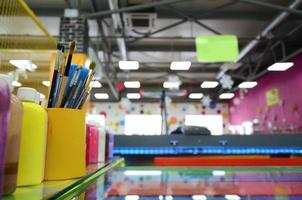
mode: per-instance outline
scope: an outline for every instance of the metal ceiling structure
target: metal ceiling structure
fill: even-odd
[[[201,89],[200,84],[206,80],[214,80],[221,69],[222,63],[197,63],[195,48],[195,36],[205,34],[236,34],[239,40],[241,66],[235,70],[225,72],[232,77],[235,83],[233,91],[237,89],[236,85],[245,80],[256,80],[267,72],[266,68],[277,61],[287,61],[302,52],[302,0],[218,0],[214,1],[206,0],[190,0],[186,1],[174,0],[120,0],[116,1],[98,0],[55,0],[49,1],[27,0],[28,4],[38,15],[52,17],[62,16],[65,7],[78,8],[81,15],[96,23],[90,23],[90,28],[95,30],[96,34],[90,34],[90,44],[99,55],[99,61],[102,65],[105,76],[102,80],[104,87],[91,92],[109,92],[111,101],[117,101],[128,92],[137,92],[141,89],[127,89],[117,92],[114,84],[128,80],[141,81],[141,88],[147,91],[162,90],[162,84],[170,74],[178,75],[182,82],[181,89],[185,89],[189,92],[200,92],[210,95],[213,99],[217,99],[218,95],[224,91],[228,91],[220,87],[213,89]],[[123,20],[124,14],[129,12],[140,13],[155,13],[157,16],[152,29],[127,28]],[[126,72],[118,69],[118,61],[127,59],[140,61],[140,68],[136,71]],[[170,71],[170,63],[174,60],[184,60],[191,61],[192,65],[189,71]],[[177,101],[189,101],[188,97],[176,98]],[[142,99],[147,102],[153,99]]]

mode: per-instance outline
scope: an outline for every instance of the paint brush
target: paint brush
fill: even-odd
[[[90,71],[89,76],[85,85],[85,90],[89,88],[90,84],[90,83],[92,80],[95,74],[96,62],[92,61],[89,67]]]
[[[71,98],[73,91],[73,87],[74,89],[75,85],[79,78],[80,72],[80,71],[82,67],[79,67],[75,70],[77,71],[73,73],[73,77],[71,77],[71,79],[66,95],[65,95],[62,103],[64,108],[65,106],[65,109],[68,103],[69,103],[69,99]]]
[[[75,45],[76,45],[75,41],[73,41],[70,43],[69,54],[68,52],[68,57],[65,67],[64,76],[67,76],[68,78],[71,63],[72,59],[72,56],[75,49]]]
[[[70,44],[70,46],[68,54],[67,61],[64,67],[64,75],[63,77],[61,86],[59,95],[59,99],[58,104],[59,102],[60,107],[63,107],[62,103],[63,103],[62,101],[65,93],[67,81],[69,74],[70,68],[72,57],[75,47],[75,41],[72,41]]]
[[[82,101],[85,97],[86,93],[89,93],[90,85],[91,82],[95,74],[95,70],[96,64],[93,60],[93,63],[92,61],[89,67],[90,71],[89,76],[84,87],[84,89],[81,94],[79,98],[76,101],[73,106],[76,108],[78,108]]]
[[[60,62],[57,75],[56,79],[56,83],[53,97],[51,107],[55,107],[56,106],[56,102],[58,97],[58,91],[60,90],[61,82],[61,77],[62,77],[60,72],[60,68],[65,62],[65,52],[64,54],[65,49],[63,45],[61,56],[60,54],[61,58],[60,56]]]
[[[62,61],[60,65],[59,69],[58,73],[59,71],[58,82],[57,80],[58,84],[58,87],[56,88],[55,97],[54,103],[56,108],[60,107],[60,102],[63,100],[61,99],[60,98],[62,82],[64,75],[64,68],[66,61],[66,54],[64,53]]]
[[[51,87],[49,95],[48,106],[48,108],[51,108],[53,104],[55,94],[56,86],[57,88],[57,83],[59,72],[58,72],[60,65],[60,64],[62,60],[62,56],[64,53],[64,46],[60,43],[58,43],[57,46],[57,53],[56,60],[54,66],[54,70],[52,79],[51,83]]]
[[[75,84],[75,86],[72,92],[72,95],[69,102],[68,107],[69,108],[74,108],[75,102],[77,102],[77,100],[81,95],[85,87],[85,85],[88,79],[90,71],[86,68],[82,68],[79,78]]]
[[[90,88],[89,91],[88,91],[84,94],[82,99],[77,107],[78,109],[82,109],[82,108],[86,101],[89,95],[90,91]]]

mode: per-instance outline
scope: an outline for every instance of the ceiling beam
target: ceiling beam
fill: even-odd
[[[245,56],[259,44],[259,42],[258,38],[262,38],[265,37],[277,26],[288,17],[289,13],[286,11],[284,11],[281,13],[275,18],[256,36],[254,40],[253,40],[243,48],[240,52],[239,56],[238,61],[242,60]],[[292,9],[297,7],[300,5],[301,1],[302,0],[295,0],[294,2],[290,4],[288,8]]]
[[[195,17],[195,18],[199,19],[197,18],[204,18],[210,15],[211,17],[214,14],[221,13],[221,10],[231,6],[237,3],[238,2],[237,0],[233,0],[233,1],[226,3],[214,8],[201,13],[201,14]]]
[[[162,32],[177,26],[186,22],[187,22],[187,19],[183,19],[179,21],[174,23],[162,28],[150,33],[148,33],[131,41],[127,42],[127,46],[128,45],[132,44],[142,39],[150,37],[152,35]]]
[[[111,15],[113,24],[114,25],[113,27],[115,34],[116,36],[116,34],[120,35],[124,35],[124,28],[122,22],[121,16],[120,15],[115,13]],[[121,57],[121,60],[127,61],[128,59],[128,55],[127,50],[126,43],[124,38],[117,38],[116,41]],[[108,0],[108,3],[111,11],[112,10],[118,9],[118,1],[116,0]]]
[[[179,16],[183,17],[185,19],[189,19],[187,20],[192,21],[194,22],[203,28],[215,34],[220,35],[221,33],[215,30],[209,26],[199,21],[198,19],[191,15],[184,14],[181,10],[179,10],[176,8],[170,5],[167,5],[167,7],[171,9],[171,11],[175,13]]]
[[[114,80],[113,82],[112,77],[109,77],[108,72],[108,71],[112,71],[110,72],[115,73],[115,69],[113,68],[109,68],[108,65],[100,65],[101,62],[99,57],[98,54],[98,49],[92,48],[93,49],[93,53],[95,56],[97,64],[101,66],[106,66],[102,68],[104,69],[103,77],[106,81],[115,99],[118,100],[119,98],[119,94],[114,85]],[[98,19],[96,19],[98,25],[99,31],[99,33],[102,39],[102,47],[104,55],[104,61],[110,63],[111,61],[111,50],[108,41],[105,37],[105,33],[103,27],[102,21],[104,21],[102,17],[102,20]],[[96,0],[90,0],[92,10],[95,11],[97,11],[96,4]],[[97,45],[96,45],[97,47],[99,46]]]
[[[182,0],[163,0],[161,1],[157,1],[149,3],[142,4],[126,7],[121,8],[117,9],[102,11],[92,13],[84,15],[85,17],[90,18],[98,18],[98,17],[110,15],[115,13],[130,12],[145,9],[159,6],[171,4],[182,2],[184,1]]]
[[[118,72],[117,74],[117,78],[120,80],[139,80],[143,81],[147,79],[160,79],[158,78],[165,80],[167,79],[168,73],[162,72],[151,72],[147,73],[143,72],[132,72],[128,73],[124,72]],[[206,73],[204,72],[198,73],[182,72],[174,73],[182,78],[195,80],[193,79],[199,79],[200,81],[204,79],[213,79],[216,77],[216,73]]]
[[[298,55],[302,53],[302,48],[299,49],[293,52],[281,60],[277,62],[284,62],[288,61]],[[264,70],[262,71],[249,79],[249,81],[253,81],[257,80],[261,77],[268,73],[270,71],[266,70]],[[234,87],[231,91],[233,91],[233,92],[239,89],[239,87],[238,86]]]
[[[253,0],[239,0],[240,2],[254,5],[264,7],[273,9],[281,11],[290,13],[296,15],[302,16],[302,11],[297,9],[295,9],[291,7],[286,7],[274,4],[268,3],[263,1]],[[302,1],[300,0],[297,2],[299,3]]]

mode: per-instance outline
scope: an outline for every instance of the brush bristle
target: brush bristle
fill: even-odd
[[[93,60],[90,64],[89,69],[91,70],[95,70],[96,64],[95,60],[94,62]]]
[[[61,43],[57,43],[57,49],[60,50],[65,47],[63,45],[62,43]]]
[[[73,40],[70,44],[70,48],[69,49],[71,53],[73,53],[76,45],[76,42],[74,41]]]

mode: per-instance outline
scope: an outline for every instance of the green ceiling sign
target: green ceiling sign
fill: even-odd
[[[238,41],[237,37],[234,35],[205,35],[201,36],[197,36],[195,42],[196,42],[197,60],[200,62],[236,62],[238,59],[239,54]]]

